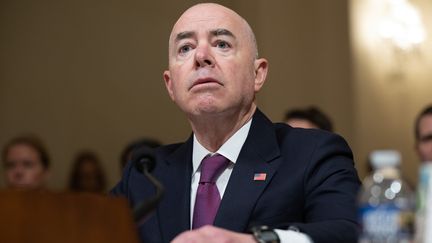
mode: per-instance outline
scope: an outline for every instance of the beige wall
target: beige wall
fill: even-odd
[[[63,1],[48,0],[44,1],[1,1],[0,41],[0,84],[0,108],[2,116],[0,127],[0,144],[4,144],[7,139],[24,132],[38,133],[46,142],[52,155],[53,171],[50,186],[59,190],[64,187],[72,158],[77,151],[86,148],[93,149],[100,154],[107,168],[111,186],[119,178],[119,154],[124,145],[130,141],[144,135],[156,137],[166,142],[179,140],[188,135],[188,126],[183,116],[170,101],[164,89],[162,73],[166,65],[167,49],[167,39],[171,26],[180,10],[191,4],[186,2],[178,3],[170,8],[168,2],[142,1],[97,1],[77,0]]]
[[[357,162],[365,161],[369,152],[374,149],[398,149],[402,154],[403,160],[402,171],[408,181],[415,185],[417,178],[418,159],[414,151],[414,135],[413,131],[415,116],[428,104],[432,104],[432,37],[432,2],[424,0],[409,1],[418,7],[425,23],[425,28],[429,35],[425,42],[411,52],[396,52],[388,43],[376,38],[373,28],[377,26],[375,19],[371,14],[377,9],[371,8],[371,4],[377,2],[366,0],[353,0],[350,8],[352,28],[353,63],[354,117],[354,124],[355,130],[353,143],[356,149]]]
[[[53,169],[49,187],[56,189],[64,188],[72,157],[79,150],[85,148],[93,149],[100,154],[108,171],[110,187],[119,179],[118,159],[120,151],[126,143],[142,136],[152,136],[168,143],[184,140],[190,134],[190,128],[183,115],[169,99],[165,91],[161,75],[167,64],[167,40],[172,24],[182,11],[196,1],[163,1],[115,0],[111,1],[81,0],[27,2],[7,0],[0,2],[0,110],[0,146],[15,135],[25,132],[38,133],[46,142],[53,157]],[[374,113],[367,112],[367,98],[360,99],[371,87],[360,82],[358,60],[352,65],[350,52],[348,10],[348,1],[257,1],[238,0],[234,1],[220,1],[236,10],[248,20],[256,32],[261,56],[268,58],[270,62],[270,73],[266,84],[258,98],[259,107],[275,121],[281,120],[285,109],[313,104],[319,106],[333,118],[337,131],[347,138],[358,158],[357,167],[363,169],[364,155],[371,144],[367,131],[377,126],[369,121]],[[371,135],[382,134],[383,140],[392,141],[396,138],[411,139],[410,127],[394,124],[391,128],[397,130],[409,130],[403,134],[385,139],[391,132],[384,132],[376,128]],[[419,98],[415,101],[418,105],[426,102]],[[417,107],[409,112],[411,116],[417,111]],[[385,124],[386,117],[381,117],[379,121]]]

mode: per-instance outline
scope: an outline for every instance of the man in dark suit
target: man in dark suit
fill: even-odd
[[[283,124],[273,124],[255,105],[255,94],[261,89],[266,77],[268,66],[267,60],[258,57],[257,46],[253,32],[245,20],[232,10],[216,4],[198,4],[188,9],[174,25],[169,42],[169,70],[164,72],[165,84],[171,99],[186,113],[194,134],[184,143],[162,146],[156,150],[157,165],[154,174],[166,188],[166,194],[156,211],[139,229],[143,242],[338,242],[356,242],[357,232],[355,198],[360,184],[353,164],[351,151],[345,141],[337,135],[318,130],[295,129]],[[146,179],[129,163],[119,184],[112,191],[113,195],[125,195],[133,206],[154,194],[154,190]]]

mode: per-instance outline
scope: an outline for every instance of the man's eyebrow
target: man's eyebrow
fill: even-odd
[[[181,32],[176,35],[175,42],[178,42],[184,39],[190,38],[194,36],[196,34],[192,31],[183,31],[185,32]]]
[[[235,38],[234,34],[230,31],[226,29],[220,28],[221,29],[216,29],[209,32],[214,36],[219,36],[223,35],[228,36]]]
[[[184,39],[192,38],[192,37],[196,35],[196,33],[192,31],[184,31],[177,34],[174,41],[176,43]],[[210,33],[213,36],[224,36],[222,35],[229,36],[235,38],[234,34],[230,31],[226,29],[220,28],[219,29],[211,30]]]

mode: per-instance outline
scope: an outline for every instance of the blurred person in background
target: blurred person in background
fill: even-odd
[[[11,139],[4,147],[2,153],[2,163],[4,170],[4,176],[6,187],[16,189],[31,189],[36,190],[45,188],[45,185],[49,177],[50,161],[48,153],[45,147],[40,139],[32,134],[28,136],[22,136]]]
[[[131,158],[133,151],[138,148],[145,147],[151,148],[153,149],[158,147],[162,145],[158,140],[151,138],[140,138],[142,139],[136,140],[128,144],[123,150],[120,157],[120,161],[121,171],[125,167],[127,163]]]
[[[331,121],[328,116],[316,107],[312,106],[304,109],[296,109],[288,110],[285,115],[284,120],[285,123],[293,127],[306,128],[316,128],[333,132],[333,126]]]
[[[415,148],[419,158],[423,162],[427,161],[432,162],[432,105],[428,105],[430,106],[425,107],[417,117],[415,123]]]
[[[94,152],[89,151],[85,151],[77,154],[72,165],[72,168],[69,179],[69,190],[74,191],[86,192],[99,193],[104,193],[106,189],[106,176],[104,170],[98,157]]]

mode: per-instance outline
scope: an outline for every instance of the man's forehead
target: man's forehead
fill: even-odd
[[[213,29],[225,29],[229,30],[233,32],[238,28],[242,28],[241,25],[244,21],[240,16],[233,11],[222,6],[213,4],[199,4],[189,9],[183,13],[177,21],[172,30],[171,35],[173,37],[179,33],[183,32],[210,31]]]
[[[432,115],[425,115],[420,119],[419,126],[420,130],[425,132],[432,131]]]
[[[198,4],[194,6],[193,6],[185,11],[179,18],[177,22],[179,22],[183,19],[194,20],[198,20],[202,19],[205,20],[225,18],[227,17],[234,18],[242,19],[243,18],[234,11],[221,5],[215,4]]]

